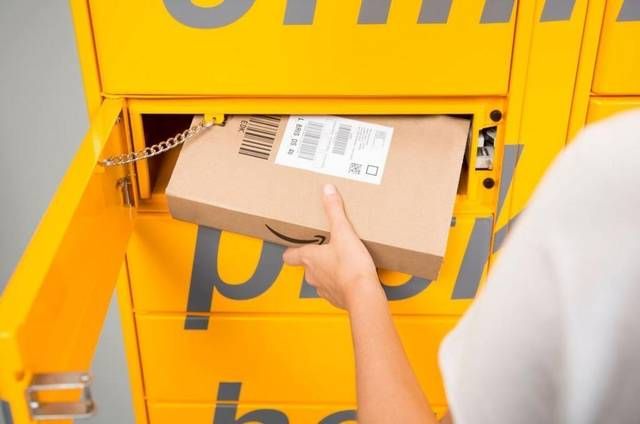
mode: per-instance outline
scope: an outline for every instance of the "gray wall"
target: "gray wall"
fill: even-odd
[[[71,16],[68,2],[63,0],[1,0],[0,5],[0,157],[0,196],[2,203],[0,210],[0,292],[13,270],[72,158],[87,128],[87,116]],[[117,306],[112,302],[94,361],[95,393],[99,407],[99,415],[90,422],[97,423],[126,423],[133,422],[129,388]]]

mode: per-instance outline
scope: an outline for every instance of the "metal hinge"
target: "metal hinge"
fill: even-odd
[[[120,189],[122,198],[123,205],[129,207],[133,207],[135,206],[133,190],[131,178],[130,176],[120,178],[117,181],[116,187]]]
[[[92,379],[89,374],[81,372],[69,372],[65,373],[56,373],[38,374],[34,375],[26,392],[26,397],[31,417],[35,420],[50,420],[86,418],[94,415],[95,411],[95,404],[92,397],[90,389]],[[46,402],[38,400],[39,394],[58,392],[71,392],[70,395],[75,395],[72,391],[80,391],[80,397],[78,401],[60,402]]]

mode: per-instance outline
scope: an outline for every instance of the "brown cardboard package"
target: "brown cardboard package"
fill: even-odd
[[[444,116],[352,116],[348,117],[274,116],[230,116],[224,126],[215,126],[184,145],[166,190],[170,211],[175,218],[256,237],[287,246],[329,242],[328,225],[322,208],[321,195],[324,183],[333,183],[343,196],[347,215],[368,249],[378,267],[399,271],[430,279],[436,278],[444,255],[469,127],[468,120]]]

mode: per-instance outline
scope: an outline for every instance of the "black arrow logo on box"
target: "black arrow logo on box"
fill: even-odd
[[[267,224],[265,224],[268,230],[278,237],[285,241],[296,244],[316,244],[321,245],[326,241],[326,237],[321,235],[313,235],[314,238],[305,240],[303,239],[298,239],[287,236],[277,231],[272,228]]]

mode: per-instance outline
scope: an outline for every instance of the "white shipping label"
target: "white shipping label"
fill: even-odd
[[[290,116],[275,160],[276,164],[297,168],[374,184],[381,183],[393,133],[393,128],[372,123],[332,116]]]

